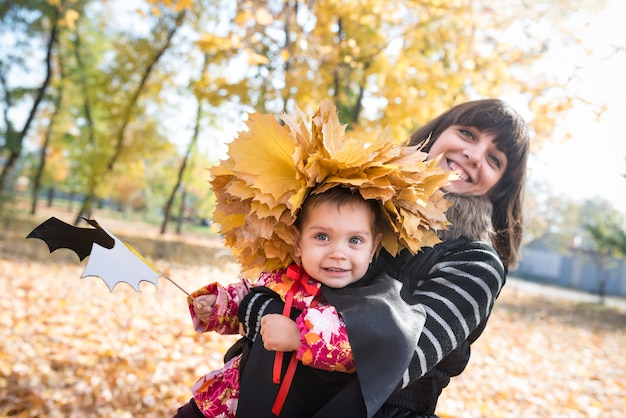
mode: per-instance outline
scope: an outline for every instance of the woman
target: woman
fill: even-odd
[[[344,317],[352,346],[368,416],[385,417],[434,417],[437,399],[451,377],[461,374],[470,359],[470,345],[480,336],[510,268],[516,264],[523,230],[523,197],[529,142],[526,124],[514,110],[501,100],[487,99],[461,104],[449,110],[421,128],[410,138],[411,145],[427,141],[424,150],[434,157],[440,154],[442,167],[459,172],[459,178],[446,187],[447,197],[456,202],[446,214],[453,227],[442,236],[444,242],[414,256],[404,253],[393,259],[383,254],[373,264],[372,271],[382,270],[403,283],[403,293],[426,308],[427,320],[405,372],[402,376],[393,376],[383,384],[372,384],[380,370],[367,352],[372,346],[367,330],[359,324],[367,315],[342,308],[348,299],[339,292],[326,291],[325,295]],[[393,377],[400,383],[379,410],[381,394],[386,395]],[[360,357],[368,358],[368,362],[359,362]]]
[[[390,311],[388,316],[378,314],[373,318],[366,299],[377,301],[376,294],[359,293],[352,287],[341,289],[324,288],[324,294],[329,303],[335,306],[345,321],[357,368],[358,381],[340,393],[314,416],[434,417],[437,399],[451,377],[461,374],[469,360],[470,346],[481,334],[510,268],[516,264],[523,230],[523,197],[529,142],[527,127],[521,116],[501,100],[486,99],[464,103],[450,109],[421,128],[411,136],[410,144],[425,143],[424,148],[433,158],[441,154],[441,167],[459,172],[459,180],[453,181],[445,190],[455,203],[446,215],[453,226],[442,235],[443,242],[414,256],[405,251],[394,258],[383,252],[373,263],[367,276],[374,277],[385,274],[401,282],[403,286],[401,295],[408,304],[420,304],[426,309],[427,317],[423,332],[405,330],[403,335],[387,335],[387,329],[400,329],[406,319]],[[247,395],[242,392],[239,403],[246,402]],[[361,303],[354,303],[354,297],[361,298]]]

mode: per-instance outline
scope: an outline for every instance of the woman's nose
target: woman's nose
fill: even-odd
[[[464,150],[464,154],[469,162],[473,164],[474,166],[478,166],[480,164],[482,157],[480,150],[473,148],[467,148]]]

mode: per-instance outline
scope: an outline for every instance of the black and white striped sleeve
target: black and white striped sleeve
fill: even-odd
[[[424,328],[409,367],[403,376],[399,387],[405,387],[421,377],[451,352],[463,341],[483,322],[488,318],[497,297],[505,282],[505,270],[495,250],[489,245],[478,242],[470,242],[467,246],[441,258],[431,269],[426,279],[405,276],[403,281],[413,280],[418,283],[413,286],[412,294],[425,309],[427,316]]]

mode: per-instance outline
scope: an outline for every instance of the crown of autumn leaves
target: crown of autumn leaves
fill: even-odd
[[[229,144],[228,158],[210,169],[212,187],[217,199],[213,220],[220,225],[226,244],[241,263],[244,275],[283,268],[295,260],[294,250],[295,236],[293,225],[304,200],[311,194],[320,193],[334,187],[345,187],[359,192],[364,199],[375,199],[381,202],[386,219],[381,245],[393,255],[405,247],[415,254],[423,246],[430,246],[439,242],[436,231],[444,229],[448,224],[444,213],[450,204],[439,189],[450,182],[451,174],[438,167],[438,159],[427,160],[427,154],[415,146],[396,145],[387,129],[371,139],[353,138],[346,133],[346,126],[340,124],[336,108],[326,99],[311,118],[298,109],[293,113],[281,114],[282,124],[272,115],[251,113],[246,122],[248,130],[242,132]]]

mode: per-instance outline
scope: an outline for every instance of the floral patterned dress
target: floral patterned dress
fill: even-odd
[[[357,372],[348,338],[345,324],[333,306],[325,305],[320,290],[320,283],[311,278],[300,266],[293,264],[286,268],[275,271],[262,273],[253,286],[264,286],[279,294],[283,301],[288,295],[293,307],[302,311],[296,321],[300,333],[301,344],[295,357],[305,365],[323,370],[351,373]],[[237,356],[226,363],[223,368],[212,372],[202,377],[194,384],[192,391],[196,403],[206,417],[235,417],[239,392],[239,365],[242,357]],[[196,332],[214,331],[222,334],[237,334],[239,330],[238,308],[245,295],[249,293],[251,285],[247,278],[225,287],[217,283],[212,283],[192,293],[193,297],[209,294],[217,294],[217,300],[211,317],[207,323],[203,323],[197,316],[191,303],[189,307]]]

